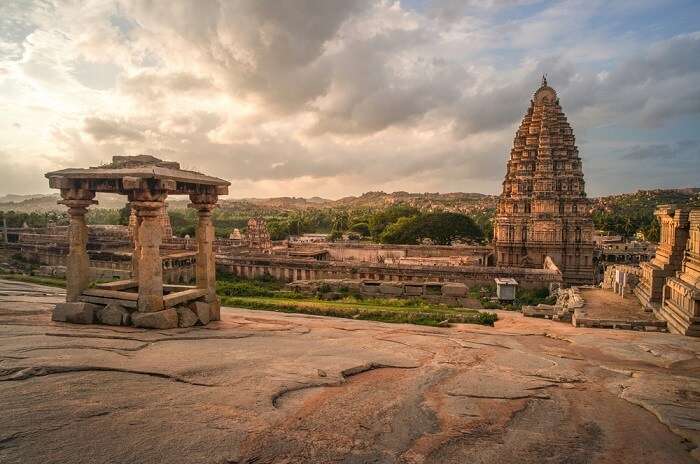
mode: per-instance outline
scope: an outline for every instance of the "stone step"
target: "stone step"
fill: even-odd
[[[692,336],[700,336],[700,324],[691,321],[687,314],[683,312],[669,302],[665,302],[667,303],[659,309],[658,314],[660,316],[667,321],[669,330],[672,332]]]

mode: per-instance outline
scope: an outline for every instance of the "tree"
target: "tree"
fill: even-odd
[[[358,234],[363,237],[371,236],[370,235],[370,230],[369,225],[365,222],[358,222],[360,223],[355,223],[350,226],[349,230]]]
[[[382,243],[403,244],[417,244],[423,239],[429,239],[434,243],[442,245],[448,245],[457,240],[470,242],[483,240],[483,235],[478,225],[469,217],[463,214],[447,212],[435,212],[431,213],[419,214],[409,217],[403,217],[387,227],[379,238]]]
[[[370,217],[369,224],[370,233],[373,239],[377,240],[384,231],[386,227],[403,217],[410,217],[418,214],[420,212],[415,208],[403,205],[396,205],[374,214]]]

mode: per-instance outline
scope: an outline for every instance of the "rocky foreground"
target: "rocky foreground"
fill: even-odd
[[[523,318],[520,314],[502,313],[495,328],[465,325],[444,329],[222,308],[222,320],[205,327],[162,331],[100,326],[76,326],[50,321],[50,307],[64,297],[59,290],[28,284],[0,281],[0,463],[289,463],[306,462],[395,463],[688,463],[700,456],[700,340],[669,334],[577,329],[563,323]]]

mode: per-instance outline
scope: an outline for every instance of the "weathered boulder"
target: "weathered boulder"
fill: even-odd
[[[145,328],[165,329],[176,328],[178,325],[178,314],[173,308],[163,310],[154,312],[134,312],[131,316],[133,326]]]
[[[467,295],[468,288],[465,284],[459,283],[446,283],[442,285],[442,296],[458,297],[462,297]]]
[[[178,326],[184,328],[193,326],[197,323],[198,319],[197,315],[189,308],[185,306],[179,306],[175,308],[178,316]]]
[[[201,321],[204,326],[209,323],[211,319],[210,314],[210,304],[205,302],[199,301],[195,301],[190,307],[198,317],[199,321]]]
[[[131,320],[129,311],[122,306],[116,303],[111,303],[106,306],[97,310],[96,315],[98,321],[103,324],[116,326],[123,325],[129,325]]]
[[[96,305],[84,302],[71,302],[67,303],[58,303],[54,308],[52,315],[52,321],[66,322],[80,324],[93,324],[95,320],[95,313],[98,308]]]

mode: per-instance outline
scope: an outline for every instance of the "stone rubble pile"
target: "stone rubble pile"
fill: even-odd
[[[52,320],[58,322],[65,322],[77,324],[101,324],[113,326],[131,326],[143,328],[159,329],[184,328],[199,325],[206,325],[210,322],[220,320],[220,305],[218,300],[211,303],[196,301],[154,312],[140,312],[135,309],[125,307],[117,303],[111,303],[104,305],[86,302],[69,302],[57,304],[52,313]]]

